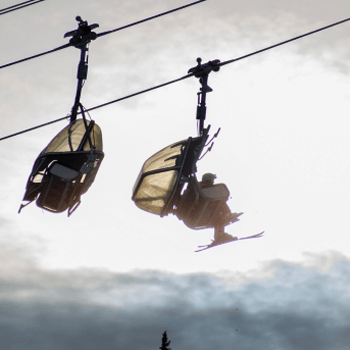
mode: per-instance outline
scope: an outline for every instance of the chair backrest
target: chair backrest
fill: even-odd
[[[54,212],[62,212],[73,206],[75,203],[80,201],[79,191],[76,190],[79,185],[79,181],[80,173],[56,162],[48,170],[48,174],[45,176],[43,188],[39,197],[37,200],[37,205],[42,208]]]
[[[206,187],[201,187],[197,180],[193,180],[189,184],[187,188],[184,192],[178,204],[177,210],[173,213],[189,227],[193,229],[199,229],[216,227],[223,222],[223,216],[230,212],[230,211],[226,203],[230,194],[226,184],[217,184]]]
[[[181,177],[183,166],[186,156],[186,150],[190,141],[188,139],[174,144],[173,144],[161,150],[146,160],[136,181],[134,186],[132,199],[139,208],[158,215],[163,216],[168,203],[172,196],[177,186],[179,178]]]

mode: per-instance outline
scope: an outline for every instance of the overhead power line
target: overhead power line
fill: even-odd
[[[344,23],[350,20],[350,18],[345,19],[309,32],[295,37],[281,42],[267,47],[245,55],[236,58],[221,62],[216,65],[223,66],[252,56],[263,52],[277,47],[291,42],[316,33]],[[144,93],[152,91],[157,89],[186,79],[193,76],[195,73],[190,73],[186,75],[181,77],[153,87],[131,94],[118,99],[113,100],[87,109],[84,111],[88,112],[100,108],[104,107],[111,104],[119,102]],[[63,120],[71,117],[69,114],[68,116],[54,120],[50,122],[38,125],[29,129],[23,130],[7,136],[0,138],[0,141],[40,128]]]
[[[84,109],[85,112],[89,112],[93,110],[101,108],[130,98],[154,90],[161,88],[174,83],[188,78],[192,76],[193,76],[193,74],[189,74],[182,77],[162,84],[149,88],[145,90],[134,93],[112,101],[101,104],[87,109]],[[70,119],[71,115],[67,115],[67,116],[56,119],[49,122],[45,123],[26,129],[7,136],[0,138],[0,141],[20,135],[29,132],[61,121]],[[81,114],[79,111],[77,114]]]
[[[106,35],[117,32],[118,31],[140,24],[153,19],[158,18],[167,14],[169,14],[189,7],[200,3],[205,1],[207,0],[200,0],[195,2],[194,2],[165,12],[147,18],[118,28],[101,33],[97,34],[97,38],[98,37]]]
[[[316,33],[330,28],[344,23],[350,20],[350,18],[345,18],[347,19],[342,20],[326,26],[320,28],[301,35],[295,37],[276,44],[270,46],[265,48],[246,55],[242,56],[238,58],[226,61],[218,64],[220,66],[235,62],[242,59],[252,56],[277,47],[297,40]]]
[[[28,132],[33,131],[40,128],[50,125],[68,118],[70,118],[70,116],[66,116],[55,120],[32,127],[18,132],[12,134],[4,137],[0,138],[0,141],[17,136]]]
[[[0,66],[0,69],[2,69],[16,64],[30,60],[44,55],[58,51],[66,48],[71,46],[73,46],[69,43],[51,50],[41,53],[28,57],[6,64]]]
[[[110,34],[114,33],[121,30],[137,25],[168,14],[175,12],[206,1],[207,0],[201,0],[194,2],[174,9],[155,15],[144,19],[115,29],[100,33],[98,33],[96,37],[104,36]],[[15,61],[5,64],[0,66],[0,70],[1,69],[14,65],[33,59],[42,56],[67,48],[74,45],[69,43],[64,45],[51,50],[50,50],[28,57]],[[39,1],[43,1],[45,0],[41,0]]]
[[[1,9],[0,10],[0,15],[1,15],[17,10],[36,4],[40,2],[44,1],[46,0],[29,0],[18,4],[14,5]]]
[[[181,77],[161,84],[144,90],[125,96],[96,106],[94,107],[89,108],[85,110],[87,112],[107,106],[130,98],[133,97],[161,88],[186,79],[194,75],[193,74],[193,73]]]

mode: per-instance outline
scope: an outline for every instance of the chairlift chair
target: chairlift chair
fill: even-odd
[[[71,37],[70,43],[81,51],[77,77],[78,81],[75,99],[70,118],[70,122],[48,145],[41,153],[35,162],[27,183],[26,191],[23,200],[28,202],[20,206],[19,213],[23,207],[36,200],[37,206],[52,212],[59,213],[68,209],[68,217],[79,206],[81,195],[87,191],[93,182],[104,156],[103,149],[101,128],[92,120],[86,120],[85,112],[80,100],[82,89],[87,78],[88,66],[88,44],[98,36],[91,30],[97,28],[98,24],[88,25],[87,21],[83,21],[79,15],[75,18],[79,23],[77,30],[66,33],[64,37]],[[77,119],[79,107],[82,119]]]
[[[198,78],[201,85],[198,95],[197,114],[199,137],[191,138],[168,146],[147,159],[143,166],[134,186],[132,199],[139,208],[162,217],[171,213],[175,215],[190,228],[195,230],[209,228],[214,228],[214,240],[208,245],[200,246],[198,252],[221,244],[237,240],[238,238],[225,233],[225,226],[237,221],[239,216],[244,213],[232,213],[227,204],[230,194],[226,184],[214,184],[213,177],[208,181],[198,181],[196,175],[197,170],[196,165],[205,146],[209,146],[207,152],[211,150],[213,145],[212,140],[218,135],[220,128],[211,140],[207,143],[209,127],[204,128],[204,122],[206,114],[206,93],[213,91],[208,85],[208,74],[212,71],[219,71],[219,60],[210,61],[203,65],[198,57],[196,66],[187,71]],[[260,237],[262,233],[252,236],[240,238],[241,239]]]
[[[37,205],[46,210],[57,213],[63,212],[68,209],[68,217],[77,208],[81,200],[81,195],[87,191],[93,182],[104,156],[102,140],[102,133],[100,127],[93,121],[87,121],[84,119],[78,119],[73,121],[60,132],[56,136],[41,153],[36,160],[28,180],[26,190],[23,201],[29,201],[25,204],[22,204],[18,212],[24,207],[35,200]]]
[[[226,203],[229,197],[229,190],[225,184],[217,184],[205,187],[198,181],[195,174],[197,170],[196,165],[207,140],[209,127],[203,131],[205,131],[202,136],[195,138],[190,138],[171,145],[163,149],[147,159],[143,166],[134,186],[132,199],[139,208],[163,217],[170,213],[175,215],[186,224],[189,228],[194,229],[211,228],[229,224],[230,210]]]

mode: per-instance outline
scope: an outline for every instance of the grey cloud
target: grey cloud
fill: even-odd
[[[161,333],[167,328],[174,349],[211,349],[215,347],[229,348],[235,345],[241,349],[264,348],[286,350],[298,348],[345,349],[350,340],[348,322],[350,314],[348,281],[350,260],[333,251],[334,265],[325,272],[315,266],[278,261],[274,261],[251,274],[244,282],[234,284],[235,274],[231,272],[223,277],[202,273],[179,275],[158,271],[138,271],[123,273],[99,270],[47,271],[37,267],[29,269],[27,274],[13,272],[12,278],[1,276],[0,311],[0,332],[4,349],[63,349],[130,348],[149,349],[159,346]],[[270,270],[270,276],[263,279],[258,277],[265,269]],[[316,258],[327,259],[327,253]]]

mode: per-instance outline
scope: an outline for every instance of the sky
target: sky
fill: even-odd
[[[233,212],[244,212],[239,222],[227,227],[228,233],[241,237],[265,231],[263,238],[232,243],[199,253],[194,252],[198,245],[210,243],[213,230],[190,230],[174,216],[161,217],[139,210],[131,199],[133,186],[144,161],[157,151],[175,142],[197,135],[196,110],[199,81],[193,78],[92,111],[90,115],[102,129],[105,157],[93,185],[82,197],[82,204],[71,217],[43,211],[33,203],[17,214],[33,163],[41,151],[69,121],[63,121],[1,142],[2,176],[0,195],[0,331],[2,347],[9,350],[135,349],[158,349],[162,334],[166,329],[173,349],[208,349],[218,348],[257,349],[321,349],[344,350],[349,348],[349,302],[350,256],[348,211],[350,194],[348,151],[350,147],[348,113],[350,98],[348,87],[350,49],[348,43],[350,22],[225,66],[210,75],[206,125],[210,124],[212,133],[222,128],[211,152],[198,162],[198,177],[207,172],[216,173],[218,183],[225,183],[232,194],[228,204]],[[208,0],[186,9],[100,38],[90,44],[88,77],[80,100],[87,109],[186,75],[199,56],[206,62],[213,59],[230,60],[349,17],[350,5],[347,1]],[[0,16],[1,65],[64,45],[68,41],[62,36],[77,27],[76,16],[100,25],[96,32],[107,31],[186,4],[184,0],[135,0],[131,2],[116,0],[46,0],[35,5]],[[73,47],[0,70],[1,137],[68,115],[74,102],[79,51]],[[1,9],[16,3],[12,0],[1,0]]]

